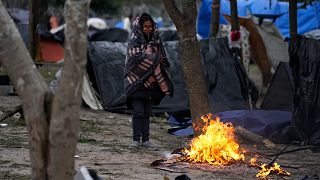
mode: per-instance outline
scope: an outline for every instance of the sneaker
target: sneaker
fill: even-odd
[[[140,148],[140,142],[138,141],[132,141],[132,142],[129,146],[130,149],[136,149]]]
[[[142,142],[141,145],[141,147],[147,148],[148,150],[155,151],[159,149],[153,144],[149,141],[145,141],[147,142]]]

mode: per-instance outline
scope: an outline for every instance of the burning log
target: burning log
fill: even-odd
[[[221,122],[219,117],[211,114],[207,114],[206,116],[202,116],[201,119],[204,121],[205,125],[202,130],[202,134],[193,139],[190,145],[190,149],[185,150],[187,161],[192,162],[208,163],[212,165],[226,165],[235,162],[244,162],[244,150],[240,148],[239,144],[235,141],[234,134],[235,129],[231,123],[225,123]]]
[[[269,164],[265,164],[265,163],[261,165],[261,166],[256,163],[256,158],[252,158],[251,160],[250,158],[250,164],[251,166],[260,168],[259,172],[256,175],[256,177],[261,178],[265,178],[269,175],[273,173],[276,174],[284,176],[290,176],[290,173],[282,169],[278,163]]]
[[[264,178],[268,176],[269,174],[274,173],[281,175],[288,176],[290,175],[290,173],[285,171],[279,167],[281,166],[276,163],[274,163],[273,166],[269,166],[266,164],[262,164],[264,165],[260,166],[261,170],[256,174],[256,177],[260,178]]]
[[[270,149],[274,149],[276,146],[272,141],[261,136],[246,129],[240,126],[237,126],[235,129],[236,133],[245,138],[255,143],[261,144],[262,143],[266,148]]]

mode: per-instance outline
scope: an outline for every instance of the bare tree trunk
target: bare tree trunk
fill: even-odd
[[[184,76],[190,102],[190,106],[191,114],[194,126],[199,128],[194,128],[195,132],[195,135],[200,135],[203,123],[199,118],[204,115],[210,112],[211,110],[209,99],[205,83],[203,69],[201,61],[200,50],[197,38],[196,37],[196,15],[197,17],[196,2],[193,0],[186,0],[182,1],[182,12],[179,11],[175,4],[173,0],[162,0],[165,6],[169,15],[175,24],[176,25],[181,44],[181,54],[182,68]]]
[[[29,0],[29,51],[33,60],[35,59],[39,45],[38,37],[36,33],[36,30],[37,26],[39,23],[44,24],[47,26],[48,24],[48,15],[47,11],[48,7],[48,0]]]
[[[219,27],[220,11],[220,0],[214,0],[212,4],[212,13],[210,25],[211,32],[210,30],[211,37],[216,38],[219,31]]]
[[[65,31],[66,36],[65,49],[65,62],[59,87],[58,87],[56,96],[54,97],[50,127],[50,133],[49,137],[50,149],[49,163],[48,167],[49,179],[57,180],[68,179],[72,179],[74,172],[74,157],[76,148],[78,128],[79,126],[79,109],[81,102],[81,96],[83,75],[87,60],[87,49],[87,28],[86,21],[88,14],[90,0],[67,0],[64,11],[66,20],[67,27]]]
[[[290,24],[290,38],[293,39],[297,37],[297,0],[290,0],[289,3],[289,16],[290,20],[289,18]]]
[[[64,70],[59,85],[57,92],[52,103],[52,96],[48,87],[37,70],[35,65],[24,44],[16,28],[8,14],[1,0],[0,3],[0,63],[6,69],[11,80],[21,100],[29,135],[31,165],[32,169],[31,175],[32,179],[39,180],[54,179],[65,180],[72,179],[74,172],[74,155],[76,147],[77,137],[77,131],[79,124],[79,111],[81,99],[82,83],[83,74],[86,63],[86,39],[87,29],[86,22],[89,5],[89,0],[68,0],[66,4],[66,20],[67,24],[66,37],[66,49]]]
[[[48,104],[46,103],[49,91],[41,76],[38,72],[16,28],[1,1],[0,2],[0,46],[0,60],[1,64],[6,70],[20,98],[21,99],[28,130],[30,147],[30,155],[32,171],[32,179],[46,179],[46,168],[47,146],[47,142],[48,116],[46,115]]]

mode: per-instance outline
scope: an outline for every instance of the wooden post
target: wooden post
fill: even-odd
[[[37,50],[39,46],[39,43],[38,38],[36,33],[37,25],[40,23],[47,25],[48,23],[48,16],[47,12],[48,4],[48,0],[29,0],[29,45],[28,43],[29,53],[34,61],[37,54]]]
[[[210,25],[210,36],[214,38],[216,38],[217,35],[219,31],[219,22],[220,16],[219,18],[220,12],[220,0],[214,0],[211,7],[212,9],[212,13]]]
[[[290,0],[289,3],[289,16],[290,20],[289,18],[290,24],[290,39],[293,39],[297,37],[297,0]]]
[[[231,31],[241,30],[240,29],[238,18],[237,5],[237,0],[230,0],[231,16]]]

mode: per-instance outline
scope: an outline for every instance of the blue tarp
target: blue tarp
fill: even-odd
[[[220,117],[221,122],[231,122],[235,126],[241,126],[250,131],[277,142],[281,141],[283,139],[287,139],[282,135],[282,131],[285,127],[289,126],[292,118],[292,112],[288,111],[268,110],[235,110],[231,111],[226,111],[215,114]],[[191,121],[182,120],[184,122],[180,122],[181,128],[174,127],[174,128],[168,130],[170,134],[181,136],[189,136],[193,135],[193,130],[191,126],[187,127],[186,125],[190,125]],[[179,126],[179,120],[175,119],[174,117],[170,117],[168,120],[171,125]]]
[[[273,16],[281,15],[275,22],[275,24],[278,28],[284,37],[289,37],[289,4],[285,2],[280,2],[276,0],[238,0],[238,15],[244,17],[252,14],[255,15],[275,15]],[[312,5],[307,5],[306,9],[298,8],[298,33],[301,34],[311,31],[315,29],[320,29],[320,2],[313,2]],[[213,0],[203,0],[199,12],[197,22],[197,31],[199,36],[204,39],[208,38],[209,31],[210,27],[211,9],[211,5]],[[230,15],[230,0],[221,0],[221,4],[220,13]],[[220,17],[220,24],[228,24],[221,14]],[[298,7],[302,5],[301,2]]]

